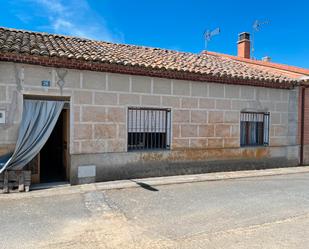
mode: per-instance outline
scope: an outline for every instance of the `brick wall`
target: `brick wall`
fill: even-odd
[[[298,94],[297,90],[274,89],[236,85],[229,85],[191,81],[166,79],[151,77],[77,70],[69,69],[66,77],[63,95],[71,97],[71,143],[70,150],[71,154],[114,152],[125,152],[127,141],[126,115],[128,106],[159,107],[172,108],[172,149],[177,150],[187,148],[197,149],[212,148],[239,148],[239,114],[241,110],[250,110],[267,111],[271,112],[270,141],[271,146],[297,145],[297,108]],[[18,124],[19,123],[22,104],[22,94],[60,95],[60,90],[56,83],[57,79],[56,69],[54,68],[22,64],[4,63],[3,61],[0,65],[0,108],[6,109],[10,118],[9,124],[0,127],[0,144],[10,146],[16,141]],[[18,87],[15,68],[19,69],[24,68],[24,80],[21,91],[17,91]],[[52,84],[48,90],[41,86],[41,80],[50,80]],[[16,102],[16,108],[12,110],[12,104]]]
[[[309,89],[306,88],[305,91],[305,99],[304,116],[304,128],[305,126],[304,133],[304,143],[305,145],[309,145],[309,129],[306,127],[309,127]]]

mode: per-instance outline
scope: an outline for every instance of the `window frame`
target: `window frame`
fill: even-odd
[[[264,147],[269,146],[270,135],[269,130],[270,132],[270,112],[252,111],[241,111],[240,114],[240,147]],[[242,114],[248,114],[248,115],[252,114],[259,115],[263,115],[263,121],[259,123],[262,123],[263,124],[261,137],[262,137],[262,143],[253,143],[251,144],[247,142],[242,144],[243,136],[245,136],[245,140],[248,140],[249,133],[243,135],[243,132],[248,132],[242,130],[242,122],[247,122],[258,123],[260,122],[258,121],[243,121],[242,118]],[[256,132],[258,132],[258,127],[256,127]],[[259,136],[257,133],[256,136]]]
[[[156,151],[165,151],[171,149],[171,137],[172,129],[171,131],[172,123],[172,112],[170,108],[150,107],[145,107],[127,106],[127,127],[126,131],[127,139],[127,152],[139,152]],[[142,117],[144,121],[143,127],[136,125],[137,126],[132,128],[130,122],[134,126],[134,121],[131,120],[130,111],[134,116],[134,111],[136,111],[135,122],[138,122],[138,116],[139,116],[139,124],[142,125]],[[158,146],[156,139],[159,138],[158,143],[163,136],[165,141],[164,141],[163,146],[156,147]],[[161,127],[157,127],[157,118],[158,118],[160,124],[164,123],[164,130],[160,132]],[[153,113],[158,112],[164,114],[157,117],[157,114],[154,115],[155,120],[154,122],[155,126],[153,127],[153,121]],[[141,141],[141,137],[142,139],[143,146],[140,146],[136,143]],[[135,132],[130,131],[130,129],[141,129]],[[133,144],[130,144],[130,139],[134,139]],[[152,116],[148,116],[150,111]],[[151,127],[149,129],[149,122],[151,123],[150,125]],[[153,147],[153,138],[155,142]],[[159,119],[163,117],[163,121]],[[142,138],[140,134],[144,134]],[[146,128],[145,123],[148,123]],[[157,128],[160,130],[156,131],[156,127]],[[154,131],[150,131],[154,128]],[[139,114],[136,113],[139,111]],[[141,114],[143,111],[143,115]],[[148,119],[148,121],[144,120]],[[136,133],[136,135],[133,134]]]

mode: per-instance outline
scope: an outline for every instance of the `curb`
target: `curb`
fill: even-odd
[[[45,189],[34,190],[27,192],[4,194],[0,194],[0,199],[20,199],[38,197],[45,197],[58,195],[62,195],[84,193],[94,191],[117,190],[131,188],[138,188],[142,187],[146,188],[150,188],[154,186],[160,186],[167,185],[213,181],[231,180],[236,179],[249,178],[273,176],[286,175],[304,173],[309,173],[309,166],[303,166],[301,167],[277,168],[273,169],[255,170],[211,173],[190,175],[169,176],[165,177],[158,177],[137,179],[121,180],[106,182],[94,183],[74,186],[66,185],[56,186],[51,188]]]
[[[160,177],[149,178],[135,179],[115,181],[108,182],[94,183],[97,190],[112,190],[130,188],[136,188],[140,187],[139,183],[146,184],[152,186],[157,186],[178,184],[211,181],[217,181],[238,179],[245,178],[250,178],[272,176],[286,175],[302,173],[309,173],[309,169],[308,165],[303,167],[282,168],[259,170],[238,171],[228,172],[221,172],[201,174]]]

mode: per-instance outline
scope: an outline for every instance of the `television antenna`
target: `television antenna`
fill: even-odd
[[[252,35],[251,52],[252,52],[251,55],[252,55],[251,58],[254,59],[254,54],[255,50],[254,45],[254,39],[255,33],[259,32],[261,29],[261,27],[270,23],[270,21],[266,20],[267,21],[263,21],[255,20],[252,26],[253,30]]]
[[[221,34],[220,33],[220,29],[219,27],[211,31],[210,30],[206,30],[203,35],[204,36],[205,44],[205,51],[207,52],[208,43],[210,42],[213,36]]]

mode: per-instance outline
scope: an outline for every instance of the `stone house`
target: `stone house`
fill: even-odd
[[[23,104],[26,99],[41,100],[57,100],[65,103],[54,129],[45,145],[27,167],[31,167],[34,182],[60,180],[67,180],[72,184],[120,179],[233,170],[256,169],[299,165],[301,161],[301,151],[304,151],[304,141],[309,144],[309,132],[305,140],[301,138],[301,130],[305,130],[303,125],[301,112],[303,104],[301,96],[309,71],[304,69],[267,62],[251,60],[246,52],[250,43],[249,34],[240,34],[238,44],[238,57],[209,52],[197,54],[137,46],[117,44],[72,37],[4,28],[0,28],[0,156],[14,150],[22,117]],[[309,102],[306,106],[309,112]]]

